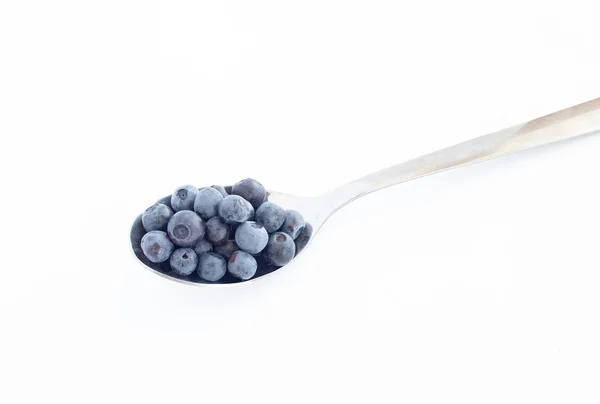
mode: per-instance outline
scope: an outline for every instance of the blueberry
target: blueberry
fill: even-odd
[[[227,259],[229,259],[235,251],[239,250],[239,248],[235,242],[236,241],[230,240],[225,240],[224,242],[214,247],[214,251]]]
[[[272,264],[278,266],[283,266],[290,262],[294,258],[295,252],[295,245],[293,239],[288,234],[281,232],[275,232],[269,236],[268,244],[264,252],[266,259]]]
[[[169,239],[164,231],[150,231],[143,236],[141,240],[141,248],[145,256],[153,263],[160,263],[169,259],[174,249],[174,245]]]
[[[213,217],[217,216],[219,203],[223,200],[223,196],[219,191],[214,188],[202,188],[197,194],[193,206],[195,211],[199,214],[202,219],[207,220]]]
[[[296,251],[296,255],[298,255],[304,248],[308,243],[311,237],[312,237],[313,229],[312,225],[310,223],[306,222],[305,226],[298,236],[295,241]]]
[[[224,276],[226,272],[226,260],[220,255],[212,252],[203,254],[199,258],[199,262],[198,266],[197,271],[200,277],[205,280],[213,282],[220,280]]]
[[[180,248],[175,250],[172,254],[170,258],[170,266],[173,272],[179,275],[184,276],[188,276],[196,270],[198,263],[198,257],[194,250],[190,248]]]
[[[304,227],[305,226],[305,222],[301,214],[296,211],[292,210],[285,210],[285,218],[283,224],[279,230],[280,232],[284,232],[292,237],[292,239],[296,239]]]
[[[167,206],[163,204],[156,204],[146,209],[142,216],[142,222],[143,226],[146,231],[161,230],[166,230],[167,224],[169,220],[173,215],[173,211]]]
[[[229,224],[228,226],[220,217],[213,217],[207,221],[206,226],[206,237],[211,243],[218,244],[228,239],[230,232]]]
[[[213,245],[209,242],[205,240],[201,240],[195,245],[194,250],[198,256],[205,253],[214,251],[213,250]]]
[[[254,209],[250,203],[238,195],[229,195],[222,200],[218,208],[218,214],[227,224],[238,223],[242,223],[254,217]]]
[[[219,191],[223,197],[225,197],[229,195],[229,194],[225,189],[223,186],[217,185],[212,185],[211,188],[213,188]]]
[[[201,218],[193,211],[183,210],[174,214],[170,220],[167,227],[167,233],[174,244],[180,247],[193,247],[201,240],[205,233],[205,225]]]
[[[252,221],[248,221],[240,225],[235,232],[235,240],[239,248],[251,254],[257,254],[263,250],[267,244],[269,236],[265,228],[260,224]]]
[[[272,233],[280,229],[283,224],[284,220],[284,209],[274,203],[270,202],[264,202],[256,211],[255,217],[255,221],[263,225],[268,233]]]
[[[227,194],[230,195],[232,194],[232,186],[225,186],[224,189]]]
[[[250,202],[255,209],[256,209],[265,201],[266,197],[266,191],[262,184],[255,180],[250,178],[241,181],[233,185],[232,190],[232,195],[238,195],[242,197],[246,200]]]
[[[247,280],[253,277],[257,270],[257,263],[254,257],[246,252],[239,250],[233,253],[229,259],[227,267],[228,270],[233,276],[242,280]]]
[[[198,192],[197,188],[191,185],[185,185],[177,188],[174,192],[171,197],[171,205],[174,211],[177,212],[183,210],[193,210],[194,204],[195,199]]]

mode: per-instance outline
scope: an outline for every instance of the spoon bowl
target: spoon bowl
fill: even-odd
[[[313,226],[313,233],[303,251],[305,251],[327,219],[338,210],[347,204],[369,193],[407,181],[444,171],[573,138],[600,133],[600,98],[588,102],[496,132],[473,139],[403,163],[387,168],[351,182],[320,196],[314,197],[300,197],[274,191],[268,191],[268,200],[277,204],[285,209],[291,209],[300,212],[307,222]],[[141,239],[145,233],[141,219],[140,214],[131,227],[130,238],[133,253],[144,266],[152,271],[169,279],[193,285],[223,285],[253,282],[276,271],[285,269],[263,265],[254,277],[247,281],[242,282],[227,275],[217,283],[203,281],[195,272],[187,278],[172,274],[168,262],[157,264],[150,261],[145,257],[140,247]],[[170,206],[170,194],[157,202]]]
[[[132,251],[139,262],[146,268],[159,275],[172,280],[187,284],[198,285],[230,285],[250,282],[268,275],[275,271],[283,268],[278,268],[269,266],[266,270],[259,269],[254,277],[246,281],[241,281],[228,275],[218,282],[209,282],[199,277],[195,272],[189,276],[180,276],[171,272],[171,269],[168,261],[161,263],[153,263],[145,256],[141,248],[141,240],[146,232],[142,224],[142,213],[134,221],[130,231],[130,240]],[[313,226],[313,233],[302,253],[313,240],[314,236],[324,223],[328,216],[324,210],[320,208],[322,197],[302,197],[294,196],[274,191],[267,191],[268,200],[277,204],[285,209],[290,209],[301,212],[306,221]],[[155,202],[164,204],[170,207],[171,194]]]

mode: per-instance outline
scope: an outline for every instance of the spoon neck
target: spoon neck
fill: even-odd
[[[451,169],[503,156],[517,152],[589,134],[600,133],[600,98],[512,127],[467,141],[409,161],[376,172],[337,188],[321,196],[320,200],[325,210],[330,212],[329,216],[347,204],[363,196],[375,191],[407,181]]]

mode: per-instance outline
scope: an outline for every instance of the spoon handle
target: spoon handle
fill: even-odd
[[[450,169],[506,155],[536,147],[600,131],[600,98],[512,127],[467,141],[409,161],[376,172],[337,188],[322,196],[331,214],[350,202],[371,192],[414,179]]]

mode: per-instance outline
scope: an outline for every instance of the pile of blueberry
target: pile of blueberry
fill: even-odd
[[[301,214],[292,210],[286,210],[268,200],[268,194],[263,186],[255,179],[244,179],[231,187],[213,186],[199,189],[189,185],[181,186],[171,195],[162,199],[150,207],[135,220],[131,233],[131,240],[134,251],[139,259],[150,267],[174,277],[197,282],[224,283],[240,282],[269,273],[289,263],[307,244],[312,234],[312,226],[304,220]]]

